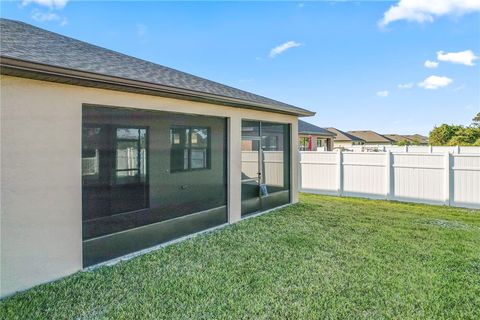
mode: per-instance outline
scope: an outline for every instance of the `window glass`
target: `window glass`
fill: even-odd
[[[140,168],[140,178],[142,182],[146,182],[147,170],[147,130],[145,129],[140,129],[140,164],[139,162]]]
[[[277,135],[271,135],[267,136],[263,136],[263,142],[262,140],[263,148],[266,151],[273,151],[278,150],[278,140],[279,136]]]
[[[288,189],[288,174],[285,173],[288,171],[288,136],[288,126],[284,124],[262,122],[261,128],[262,138],[262,158],[263,162],[262,166],[263,170],[263,181],[266,185],[269,193]],[[306,138],[307,144],[308,147],[308,138]]]
[[[286,124],[267,122],[261,122],[259,126],[261,139],[250,137],[249,138],[244,129],[242,140],[241,151],[242,149],[242,172],[241,195],[242,202],[241,209],[242,216],[252,213],[275,207],[290,202],[290,196],[288,191],[290,188],[290,152],[291,148],[290,143],[290,126]],[[300,145],[308,148],[309,137],[304,137],[299,139]],[[248,128],[249,120],[243,123],[244,128]]]
[[[241,149],[242,155],[241,153],[242,180],[260,179],[259,174],[260,167],[259,169],[260,149],[260,140],[242,140]]]
[[[116,128],[116,151],[115,167],[116,171],[115,176],[115,180],[116,184],[138,183],[140,180],[145,181],[146,157],[146,129],[132,128]]]
[[[145,149],[146,147],[146,142],[147,136],[146,129],[141,129],[139,130],[140,132],[140,145],[142,149]]]
[[[188,170],[188,149],[178,148],[172,148],[171,151],[171,170],[172,172],[179,171]]]
[[[101,143],[101,128],[97,127],[84,127],[82,133],[82,174],[85,182],[90,181],[94,181],[99,179],[99,154]]]
[[[206,158],[206,154],[207,150],[205,149],[192,149],[191,154],[191,168],[194,169],[205,168],[207,167]]]
[[[263,150],[268,151],[280,151],[284,149],[283,147],[285,125],[281,124],[269,123],[262,123],[262,146]]]
[[[256,121],[243,120],[242,123],[242,136],[256,136],[256,137],[260,136],[260,122]]]
[[[82,152],[83,198],[83,211],[85,220],[94,220],[121,213],[147,208],[148,191],[147,156],[148,130],[144,128],[131,128],[119,127],[108,123],[104,123],[98,126],[92,125],[84,125],[83,130]]]
[[[179,143],[180,145],[180,134],[178,133],[172,133],[172,144],[178,145]]]
[[[193,147],[198,147],[207,148],[208,146],[208,129],[206,128],[192,128],[191,145]]]
[[[189,133],[190,129],[188,128],[171,128],[170,131],[170,135],[171,139],[170,139],[172,147],[188,147],[189,143]]]
[[[118,128],[117,131],[117,138],[120,139],[127,139],[138,140],[139,136],[139,129],[133,128]]]
[[[117,141],[117,148],[116,152],[117,152],[116,164],[117,170],[139,169],[139,163],[138,159],[139,155],[139,146],[138,141]]]
[[[171,154],[171,172],[180,171],[185,171],[195,169],[204,169],[209,167],[208,161],[209,153],[209,128],[189,127],[182,127],[178,128],[170,128]]]
[[[116,174],[116,181],[117,185],[124,184],[134,183],[138,183],[139,181],[139,171],[137,170],[126,170],[124,171],[117,171]]]
[[[82,227],[83,239],[102,245],[102,249],[89,245],[83,256],[87,266],[99,258],[114,258],[121,250],[123,255],[134,246],[143,246],[148,247],[158,242],[183,235],[186,229],[194,232],[226,221],[227,187],[227,118],[210,117],[145,110],[94,106],[82,106],[82,113]],[[110,242],[102,236],[134,229],[155,223],[210,210],[200,221],[195,217],[191,220],[186,219],[172,229],[170,225],[165,225],[166,236],[163,231],[154,236],[144,236],[140,230],[125,234],[123,243]],[[179,173],[171,174],[170,165],[177,169]],[[109,248],[103,247],[108,242]]]

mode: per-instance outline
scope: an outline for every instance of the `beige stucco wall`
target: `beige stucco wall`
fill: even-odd
[[[290,123],[292,130],[292,163],[291,170],[292,202],[298,202],[297,177],[298,124],[297,117],[287,115],[151,96],[53,83],[6,76],[2,76],[0,106],[1,128],[0,144],[1,148],[1,168],[0,263],[0,296],[8,295],[18,291],[74,273],[82,268],[81,197],[81,141],[82,107],[83,103],[227,117],[229,130],[229,223],[238,222],[241,217],[241,119],[251,119]]]

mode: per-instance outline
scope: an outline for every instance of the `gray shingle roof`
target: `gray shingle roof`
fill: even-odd
[[[422,144],[428,144],[428,137],[418,134],[415,134],[411,135],[404,135],[413,142],[417,141]]]
[[[306,134],[314,134],[326,136],[330,136],[334,137],[336,133],[333,133],[327,130],[309,123],[301,120],[298,121],[299,128],[298,126],[298,131],[301,135],[301,133]]]
[[[349,131],[348,133],[361,139],[368,143],[391,143],[394,141],[382,135],[370,130],[362,130],[360,131]]]
[[[409,135],[389,134],[384,134],[382,135],[396,142],[401,142],[406,141],[413,144],[419,143],[420,144],[428,144],[428,137],[418,134]]]
[[[336,139],[335,137],[334,141],[364,141],[363,139],[359,138],[348,133],[332,127],[330,127],[325,129],[336,134]]]
[[[136,58],[45,30],[22,22],[5,19],[0,19],[0,56],[3,57],[73,70],[137,81],[186,90],[192,93],[205,93],[220,98],[224,97],[239,100],[246,105],[261,106],[267,109],[301,115],[312,115],[313,112],[248,92],[228,86],[154,63]]]
[[[402,141],[412,142],[412,138],[411,140],[408,136],[396,134],[384,134],[382,135],[389,139],[395,142],[404,142]]]

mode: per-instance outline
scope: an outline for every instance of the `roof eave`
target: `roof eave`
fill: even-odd
[[[337,135],[333,133],[332,133],[312,132],[314,131],[299,131],[299,134],[307,134],[314,135],[325,136],[334,137]]]
[[[28,78],[61,83],[129,92],[159,96],[170,98],[210,103],[221,105],[266,111],[298,116],[314,116],[315,112],[299,108],[290,108],[263,104],[229,97],[162,85],[123,78],[64,68],[1,56],[0,57],[0,74]]]

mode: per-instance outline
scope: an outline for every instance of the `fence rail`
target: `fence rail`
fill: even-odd
[[[480,154],[424,153],[416,153],[394,152],[300,152],[300,190],[304,192],[372,198],[445,205],[474,208],[480,208]]]
[[[351,146],[347,147],[344,151],[353,152],[368,152],[377,151],[384,152],[389,151],[394,152],[417,153],[443,153],[447,152],[457,154],[480,154],[480,146],[417,146],[413,145],[407,146],[385,145],[363,145],[359,146]]]

